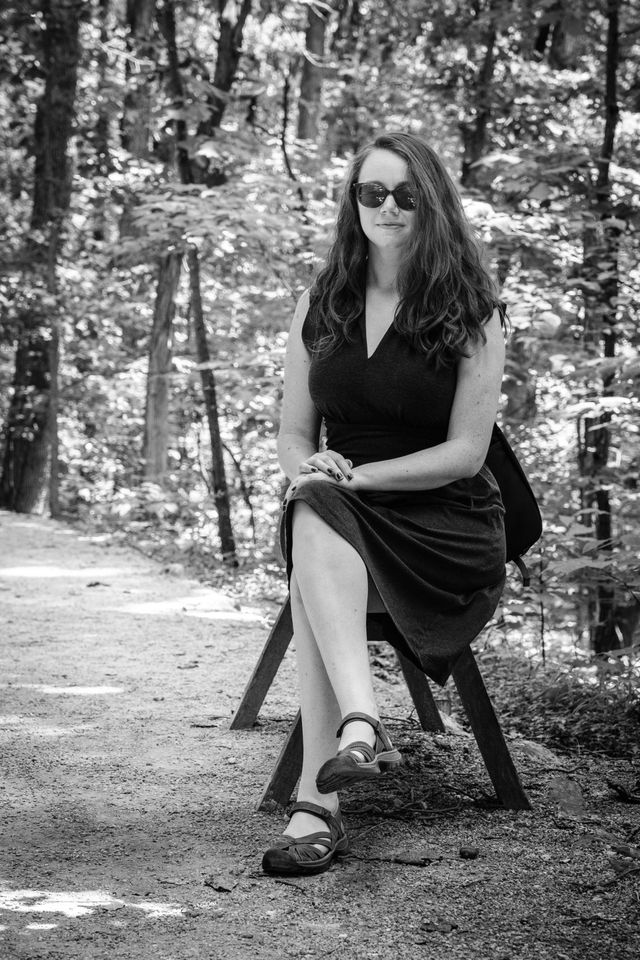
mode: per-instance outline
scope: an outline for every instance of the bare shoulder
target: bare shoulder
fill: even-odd
[[[309,309],[309,288],[306,288],[298,299],[293,318],[290,333],[295,333],[300,334]]]
[[[488,341],[490,340],[497,340],[504,343],[504,329],[501,310],[497,307],[495,307],[490,317],[484,323],[483,328]]]
[[[491,355],[500,357],[504,355],[505,347],[505,337],[500,310],[496,307],[489,318],[483,323],[484,341],[479,337],[476,342],[471,348],[467,357],[462,360],[472,361]]]

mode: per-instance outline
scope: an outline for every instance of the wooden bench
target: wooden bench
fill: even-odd
[[[471,648],[468,648],[458,660],[452,672],[454,682],[499,801],[507,809],[530,809],[530,804],[522,786]],[[293,635],[290,601],[286,599],[273,626],[231,724],[231,729],[250,729],[254,723]],[[302,724],[299,710],[259,803],[258,809],[272,809],[275,805],[287,805],[298,780],[302,764]],[[423,730],[441,732],[445,729],[425,674],[409,660],[396,651],[402,671]]]

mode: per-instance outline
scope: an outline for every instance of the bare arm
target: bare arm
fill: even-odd
[[[486,344],[479,343],[473,355],[459,361],[457,385],[446,442],[401,458],[365,464],[353,469],[353,478],[347,485],[356,490],[421,490],[437,488],[460,478],[474,476],[484,464],[497,411],[504,365],[505,347],[498,309],[485,326]]]
[[[278,455],[280,464],[286,476],[290,479],[298,475],[300,463],[317,451],[320,431],[320,417],[309,395],[308,378],[310,358],[301,336],[302,327],[308,310],[309,302],[308,290],[299,299],[294,315],[288,338],[285,360],[284,381],[284,394],[280,428],[278,438]]]

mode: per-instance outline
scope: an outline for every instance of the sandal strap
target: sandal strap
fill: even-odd
[[[290,841],[286,846],[294,846],[318,843],[330,847],[333,841],[333,837],[329,831],[322,830],[297,838],[293,838],[285,832],[283,835],[283,839]]]
[[[338,752],[338,756],[349,754],[355,751],[363,755],[365,761],[372,763],[375,759],[375,749],[369,744],[363,741],[356,741],[348,744],[349,745]]]
[[[377,733],[380,726],[380,721],[365,713],[359,712],[353,712],[346,715],[342,720],[336,736],[340,737],[346,724],[354,720],[361,720],[369,723]]]
[[[336,830],[339,834],[343,829],[341,820],[340,811],[334,814],[326,808],[308,801],[296,801],[292,806],[290,810],[290,814],[300,811],[304,811],[313,814],[326,822],[330,829]]]
[[[348,714],[344,717],[338,730],[336,736],[340,737],[346,724],[353,720],[361,720],[370,724],[376,733],[378,739],[385,750],[393,750],[393,745],[381,721],[365,713],[359,712],[353,712]]]

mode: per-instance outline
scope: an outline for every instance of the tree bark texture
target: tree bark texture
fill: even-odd
[[[25,328],[20,336],[15,357],[15,367],[12,398],[7,418],[0,490],[0,506],[21,513],[29,513],[39,504],[45,482],[49,451],[47,426],[49,413],[50,387],[50,348],[49,339],[43,336],[37,327],[32,330]],[[30,315],[29,324],[34,320]]]
[[[467,188],[478,185],[479,171],[476,164],[486,152],[487,128],[491,116],[492,100],[492,84],[495,61],[495,47],[497,36],[495,22],[491,20],[485,38],[485,52],[471,98],[473,106],[473,118],[461,121],[459,125],[463,146],[463,153],[460,183]]]
[[[165,0],[159,19],[160,26],[165,40],[169,65],[167,82],[168,88],[173,98],[173,106],[177,109],[183,108],[185,101],[185,91],[179,64],[175,10],[174,0]],[[186,184],[194,182],[192,166],[187,147],[188,132],[186,122],[180,118],[173,120],[176,154],[176,164],[181,182]]]
[[[136,157],[144,158],[149,156],[151,143],[151,106],[152,94],[149,82],[150,63],[154,62],[153,32],[157,0],[127,0],[126,9],[126,18],[129,29],[127,47],[130,55],[125,64],[126,87],[122,123],[122,146]]]
[[[197,248],[190,246],[187,254],[191,296],[191,310],[194,324],[198,362],[204,365],[201,375],[211,443],[214,497],[218,515],[218,524],[222,555],[225,562],[237,565],[236,550],[231,521],[230,505],[218,416],[215,380],[210,365],[210,357],[202,305],[199,258]],[[234,22],[222,15],[231,8],[223,0],[219,0],[220,34],[214,84],[217,89],[229,91],[235,79],[240,55],[240,46],[245,22],[251,7],[251,0],[243,0]],[[169,65],[168,82],[176,104],[184,103],[184,86],[179,63],[174,0],[166,0],[160,22],[167,49]],[[175,130],[179,177],[184,184],[195,183],[194,166],[185,146],[186,130],[183,121],[176,121]],[[204,133],[210,135],[219,125],[226,107],[226,98],[216,99],[216,108],[211,111]]]
[[[207,97],[208,117],[199,123],[197,133],[199,138],[206,139],[215,137],[227,106],[230,92],[236,79],[242,48],[244,27],[252,6],[252,0],[244,0],[239,4],[231,4],[224,0],[217,0],[219,23],[219,34],[216,51],[216,61],[210,91]],[[209,186],[218,186],[226,181],[226,173],[210,158],[199,158],[198,162],[191,163],[191,175],[194,182],[205,183]]]
[[[71,193],[71,171],[67,148],[73,121],[79,55],[79,22],[83,7],[83,0],[43,0],[43,61],[45,88],[37,107],[34,129],[34,180],[30,235],[26,243],[29,269],[25,277],[25,288],[31,288],[31,295],[23,312],[18,336],[12,397],[6,423],[0,498],[3,506],[21,512],[29,512],[38,504],[45,484],[52,435],[56,437],[56,404],[51,408],[52,374],[57,374],[57,353],[58,349],[55,311],[56,264],[61,240],[62,223],[68,210]],[[52,396],[58,397],[55,384]]]
[[[326,22],[324,15],[320,15],[313,7],[309,5],[305,42],[306,54],[303,65],[300,87],[297,137],[303,139],[317,141],[319,133],[319,124],[322,98],[323,64],[325,53]]]
[[[149,364],[148,368],[144,447],[145,476],[162,484],[167,471],[167,456],[169,440],[169,408],[173,321],[175,312],[175,300],[180,278],[182,259],[182,252],[171,252],[160,261],[152,328],[149,346]]]
[[[236,77],[241,54],[244,27],[252,6],[252,0],[242,0],[239,7],[224,0],[218,0],[219,26],[219,36],[215,69],[212,83],[215,88],[209,99],[210,114],[208,120],[200,127],[199,132],[203,135],[211,135],[220,125],[227,103],[226,95],[230,92]],[[222,92],[222,97],[215,94],[216,90]]]
[[[619,56],[619,0],[607,0],[607,43],[605,73],[605,126],[602,145],[597,161],[597,175],[590,212],[591,221],[585,229],[583,275],[588,284],[584,287],[585,343],[596,355],[601,352],[606,359],[616,355],[617,296],[619,291],[618,258],[620,227],[611,222],[615,214],[611,198],[610,166],[614,153],[616,127],[618,122],[617,79]],[[609,458],[611,414],[606,411],[597,417],[586,417],[578,426],[578,462],[580,473],[586,479],[582,491],[582,506],[586,523],[592,517],[600,552],[610,555],[613,544],[612,510],[606,476]],[[597,655],[619,647],[621,632],[617,629],[616,594],[612,585],[600,582],[592,605],[595,615],[591,630],[592,648]],[[601,391],[603,397],[612,396],[614,374],[603,376]],[[595,276],[599,278],[597,291],[592,287]]]
[[[225,563],[237,566],[236,549],[231,520],[229,499],[219,422],[215,377],[212,369],[202,305],[199,258],[195,247],[190,247],[187,255],[190,281],[191,303],[191,314],[195,333],[196,347],[209,430],[212,455],[212,470],[214,501],[217,509],[219,534],[223,559]]]

